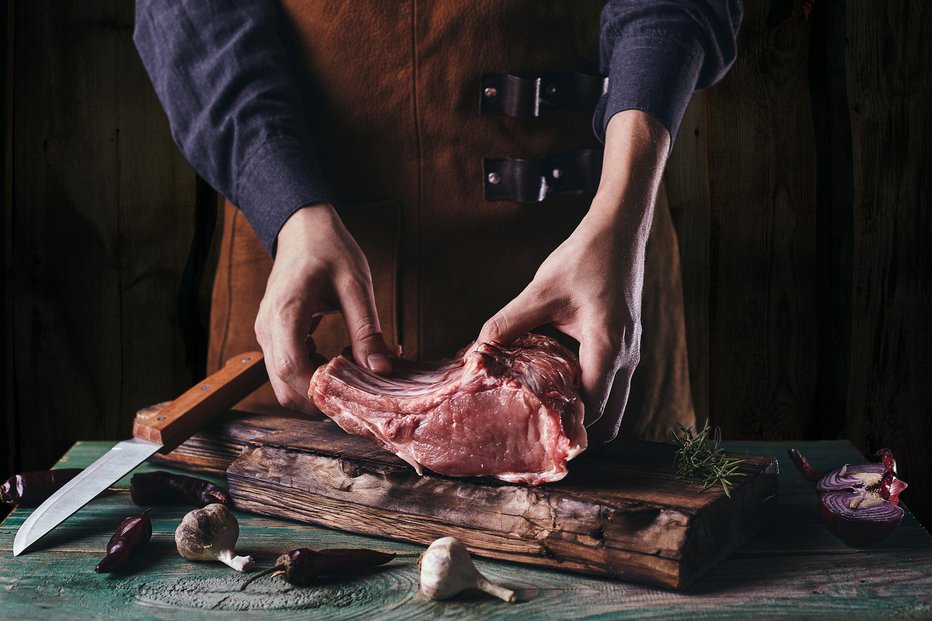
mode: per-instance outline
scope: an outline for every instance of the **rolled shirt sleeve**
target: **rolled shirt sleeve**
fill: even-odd
[[[593,129],[600,140],[604,140],[606,126],[613,115],[624,110],[635,109],[649,113],[669,130],[672,145],[685,110],[694,91],[709,87],[723,77],[736,58],[736,37],[741,18],[741,6],[739,0],[608,0],[602,12],[600,27],[600,59],[602,71],[609,75],[608,89],[599,102],[593,118]]]
[[[273,255],[277,236],[283,224],[295,211],[308,204],[333,200],[321,173],[306,120],[304,106],[289,58],[279,32],[285,15],[275,0],[251,0],[247,2],[220,2],[216,0],[137,0],[134,42],[168,117],[174,141],[198,173],[244,212],[265,248]]]

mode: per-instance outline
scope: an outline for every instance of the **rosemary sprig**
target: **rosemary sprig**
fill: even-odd
[[[674,465],[674,475],[681,479],[702,481],[704,491],[716,485],[720,485],[727,497],[731,497],[730,492],[734,484],[734,478],[747,476],[738,470],[745,460],[727,457],[723,448],[720,447],[721,431],[719,427],[711,429],[707,420],[699,432],[694,432],[692,427],[685,427],[677,422],[679,433],[675,429],[671,430],[674,440],[679,447],[675,454]]]

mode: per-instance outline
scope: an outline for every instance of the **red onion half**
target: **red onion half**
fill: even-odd
[[[896,465],[891,452],[887,449],[882,449],[877,456],[882,463],[847,465],[829,472],[819,479],[816,486],[820,501],[820,513],[825,524],[834,535],[849,545],[864,546],[876,543],[887,537],[901,522],[905,512],[898,504],[899,493],[908,486],[896,476]],[[813,480],[813,470],[804,456],[794,449],[790,449],[790,455],[804,477]]]

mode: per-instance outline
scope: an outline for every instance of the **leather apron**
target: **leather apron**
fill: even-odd
[[[337,202],[337,209],[369,260],[380,319],[387,343],[402,343],[406,356],[427,360],[447,357],[475,338],[484,322],[529,284],[541,262],[572,232],[590,205],[593,191],[551,195],[541,201],[489,200],[503,183],[489,172],[490,158],[536,159],[599,145],[591,129],[592,106],[558,105],[539,116],[483,113],[480,108],[502,93],[488,90],[488,76],[507,74],[530,76],[572,74],[597,67],[600,2],[549,0],[359,0],[355,2],[285,0],[286,42],[293,50],[322,169]],[[649,239],[642,312],[642,354],[622,428],[622,436],[666,440],[675,421],[694,424],[688,377],[680,265],[676,239],[665,197],[661,191]],[[208,372],[234,353],[258,348],[253,326],[272,263],[242,213],[227,203],[224,214],[221,244],[212,300]],[[349,341],[340,315],[326,316],[313,335],[319,351],[328,357],[339,353]],[[283,413],[268,384],[238,406],[251,411]]]

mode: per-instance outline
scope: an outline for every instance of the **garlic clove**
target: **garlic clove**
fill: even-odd
[[[184,517],[175,532],[176,546],[180,555],[189,560],[200,561],[221,561],[237,571],[245,571],[252,567],[252,557],[235,555],[235,547],[239,532],[238,522],[232,512],[223,504],[215,503],[190,512]]]
[[[419,561],[420,569],[420,583],[422,592],[431,599],[438,600],[448,599],[466,590],[479,589],[511,604],[517,600],[517,594],[513,591],[488,580],[477,570],[465,546],[458,540],[452,537],[444,537],[433,542],[422,555]]]

